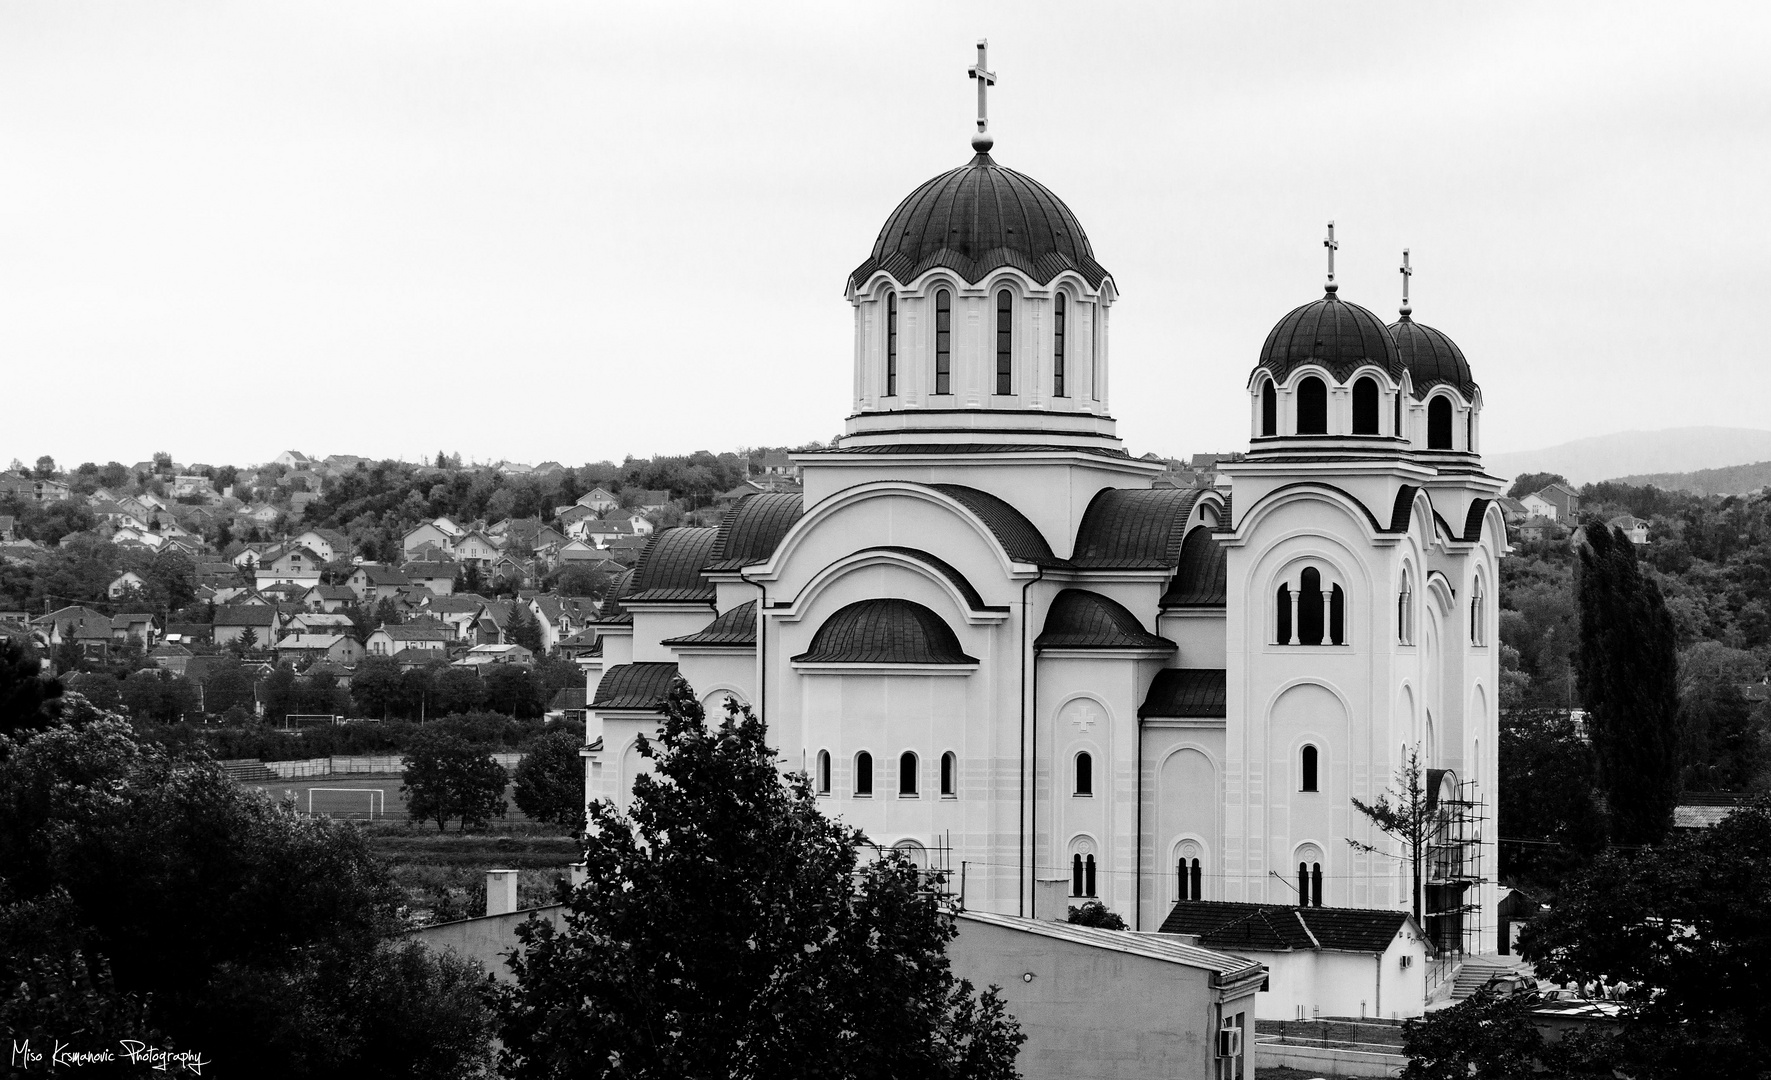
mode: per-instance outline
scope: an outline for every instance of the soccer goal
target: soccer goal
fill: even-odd
[[[367,818],[372,821],[378,814],[385,818],[385,790],[381,788],[329,788],[309,787],[308,792],[308,815],[315,815],[315,795],[328,796],[318,811],[336,816],[346,815],[354,817],[358,812],[357,808],[364,805],[363,796],[367,796]],[[329,796],[353,796],[340,804]]]
[[[319,726],[329,726],[337,723],[342,719],[334,714],[285,714],[284,729],[296,729]]]

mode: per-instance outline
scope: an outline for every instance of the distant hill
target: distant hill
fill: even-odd
[[[1771,430],[1713,427],[1688,427],[1651,431],[1630,431],[1584,439],[1538,450],[1484,455],[1484,463],[1491,474],[1510,479],[1526,472],[1553,472],[1566,476],[1574,485],[1629,476],[1639,477],[1716,470],[1745,463],[1771,461]]]
[[[1701,495],[1722,495],[1756,491],[1771,483],[1771,461],[1762,461],[1757,463],[1679,473],[1664,473],[1642,474],[1617,478],[1615,482],[1639,486],[1651,485],[1667,490],[1685,491]]]

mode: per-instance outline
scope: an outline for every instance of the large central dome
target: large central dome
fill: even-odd
[[[884,270],[901,283],[910,283],[928,269],[943,266],[973,285],[998,268],[1010,265],[1044,285],[1065,270],[1073,270],[1097,288],[1109,273],[1095,261],[1090,244],[1075,214],[1049,189],[1029,177],[999,165],[986,153],[978,153],[968,164],[926,181],[899,204],[880,232],[869,258],[850,275],[851,288],[861,287],[877,271]]]

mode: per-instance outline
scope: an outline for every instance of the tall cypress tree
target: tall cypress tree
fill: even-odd
[[[1613,842],[1629,845],[1660,842],[1670,826],[1679,788],[1679,750],[1676,633],[1658,585],[1642,574],[1632,545],[1624,535],[1593,519],[1588,522],[1576,578],[1581,624],[1577,668],[1578,687],[1588,715],[1587,726],[1597,763],[1599,786],[1607,797]]]

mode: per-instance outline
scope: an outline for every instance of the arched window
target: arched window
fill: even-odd
[[[1322,907],[1322,889],[1323,877],[1320,863],[1311,863],[1310,888],[1311,906]]]
[[[1473,430],[1474,416],[1474,409],[1466,414],[1466,442],[1465,449],[1471,452],[1475,451]]]
[[[1319,862],[1299,862],[1298,868],[1297,886],[1300,906],[1322,906],[1322,870]]]
[[[900,756],[899,781],[899,796],[914,796],[918,794],[918,759],[915,753],[907,751]]]
[[[1300,907],[1309,906],[1309,864],[1301,861],[1297,867],[1297,892]]]
[[[1102,351],[1100,346],[1105,329],[1106,313],[1098,301],[1091,306],[1094,316],[1090,336],[1090,390],[1091,398],[1098,401],[1100,397]]]
[[[1405,569],[1397,600],[1397,612],[1396,631],[1398,643],[1409,644],[1411,640],[1411,576]]]
[[[1288,644],[1292,642],[1292,601],[1291,590],[1287,584],[1281,583],[1276,593],[1276,644]]]
[[[1013,352],[1012,334],[1013,320],[1013,297],[1009,289],[1001,289],[997,295],[996,334],[996,394],[1005,395],[1012,393],[1012,374]]]
[[[886,299],[886,354],[885,397],[895,396],[897,392],[897,309],[895,293],[888,293]]]
[[[1452,405],[1450,399],[1442,395],[1433,398],[1428,404],[1428,449],[1452,449]]]
[[[941,760],[941,783],[940,792],[942,796],[956,796],[956,756],[953,752],[949,751],[943,754]]]
[[[1083,856],[1079,854],[1073,854],[1071,868],[1071,895],[1080,897],[1086,895],[1084,891],[1084,869]]]
[[[1398,387],[1393,403],[1393,435],[1400,437],[1403,435],[1403,427],[1402,392]]]
[[[1367,375],[1357,380],[1353,389],[1353,434],[1374,435],[1379,434],[1379,390],[1376,381]]]
[[[1484,621],[1485,611],[1482,579],[1478,576],[1473,583],[1471,595],[1469,618],[1470,624],[1470,641],[1472,645],[1480,646],[1485,644],[1485,630]]]
[[[1066,397],[1065,381],[1067,297],[1061,292],[1055,296],[1054,308],[1053,393],[1055,397]]]
[[[827,750],[820,750],[817,756],[817,789],[818,793],[827,795],[831,793],[831,756]]]
[[[1096,863],[1094,854],[1089,854],[1084,856],[1084,895],[1091,898],[1097,896],[1096,883]]]
[[[1081,752],[1076,755],[1075,762],[1075,795],[1092,795],[1092,756],[1086,752]]]
[[[1318,377],[1309,376],[1300,381],[1297,390],[1297,434],[1302,435],[1326,434],[1328,430],[1327,423],[1327,393],[1325,383]]]
[[[855,760],[855,769],[854,792],[857,796],[871,796],[873,789],[873,761],[870,753],[864,751],[857,754]]]
[[[1319,792],[1318,779],[1318,749],[1312,745],[1307,745],[1302,748],[1301,755],[1301,779],[1300,790],[1304,792]]]
[[[1201,860],[1197,858],[1189,859],[1182,857],[1177,863],[1177,898],[1183,900],[1202,900],[1202,871]]]
[[[935,298],[935,383],[934,394],[939,395],[951,394],[951,293],[945,289],[937,290]]]
[[[1324,638],[1324,606],[1320,572],[1314,567],[1306,567],[1300,575],[1298,614],[1298,641],[1305,645],[1321,645]]]
[[[1346,645],[1346,600],[1344,591],[1340,585],[1334,584],[1330,590],[1329,613],[1329,639],[1333,645]]]
[[[1261,392],[1261,436],[1272,436],[1277,434],[1277,394],[1275,384],[1270,380],[1263,380]]]

